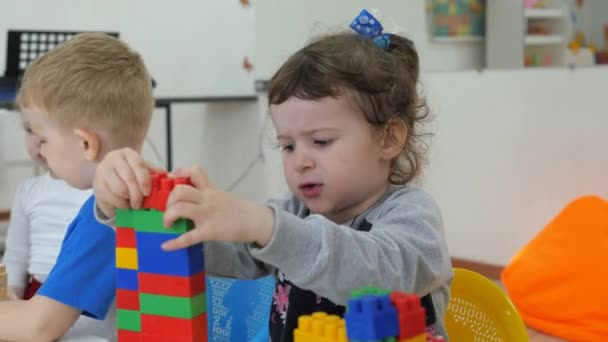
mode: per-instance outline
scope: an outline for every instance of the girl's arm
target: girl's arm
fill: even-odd
[[[419,190],[400,190],[365,216],[370,231],[358,230],[336,224],[319,215],[311,215],[303,219],[275,206],[275,231],[270,241],[263,249],[250,244],[249,252],[255,259],[278,268],[292,282],[299,287],[312,291],[340,305],[346,305],[352,290],[366,286],[372,286],[424,295],[448,283],[452,276],[451,265],[445,241],[441,216],[438,208],[430,196]]]

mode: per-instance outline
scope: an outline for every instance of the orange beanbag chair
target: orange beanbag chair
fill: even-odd
[[[519,251],[503,272],[501,277],[508,293],[527,325],[544,332],[569,341],[608,341],[608,202],[598,197],[589,196],[580,198],[571,203],[531,241]]]

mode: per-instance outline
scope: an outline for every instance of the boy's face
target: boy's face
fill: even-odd
[[[46,161],[48,167],[54,176],[64,180],[73,187],[80,189],[87,189],[91,188],[96,164],[85,158],[82,139],[70,129],[61,128],[51,120],[47,112],[34,108],[23,108],[24,116],[31,118],[30,124],[33,132],[40,140],[40,154]]]
[[[31,125],[31,113],[27,112],[20,113],[22,121],[22,125],[24,130],[25,143],[28,154],[33,161],[40,164],[45,167],[48,167],[45,158],[41,155],[40,151],[41,143],[41,139],[33,131]]]
[[[390,160],[383,156],[380,145],[370,126],[361,114],[354,109],[343,97],[333,98],[328,97],[315,101],[292,97],[283,103],[270,106],[271,117],[276,128],[280,147],[282,151],[285,178],[290,189],[312,212],[320,214],[337,223],[346,223],[373,205],[387,190]]]

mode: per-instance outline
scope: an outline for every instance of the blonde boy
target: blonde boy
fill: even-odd
[[[60,45],[34,62],[27,70],[23,78],[17,101],[21,111],[30,115],[33,132],[41,138],[41,152],[53,174],[79,189],[91,189],[98,162],[110,151],[124,147],[140,150],[150,122],[153,105],[151,79],[141,57],[122,42],[105,34],[86,33]],[[81,314],[98,319],[100,324],[90,329],[89,334],[110,338],[115,336],[115,310],[111,309],[115,293],[114,250],[115,236],[112,229],[97,222],[93,215],[94,196],[90,196],[67,230],[58,259],[48,278],[33,298],[28,301],[0,302],[0,340],[17,341],[50,341],[63,337]],[[137,179],[139,175],[127,174],[129,179]]]

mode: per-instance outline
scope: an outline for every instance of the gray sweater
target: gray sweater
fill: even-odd
[[[350,226],[338,225],[320,215],[312,214],[293,194],[286,198],[268,201],[267,205],[273,209],[275,217],[275,231],[269,244],[263,248],[254,244],[222,243],[205,243],[205,261],[207,273],[225,277],[244,278],[255,278],[270,274],[277,276],[277,286],[272,306],[270,327],[272,341],[290,341],[298,316],[316,311],[326,311],[343,315],[343,309],[331,310],[333,306],[345,306],[353,290],[367,285],[426,296],[429,293],[434,311],[434,328],[437,334],[447,337],[444,325],[444,316],[449,297],[452,268],[446,245],[440,211],[434,200],[422,190],[410,187],[391,187],[379,202],[356,218]],[[306,297],[316,293],[316,303],[303,304],[299,297]]]

